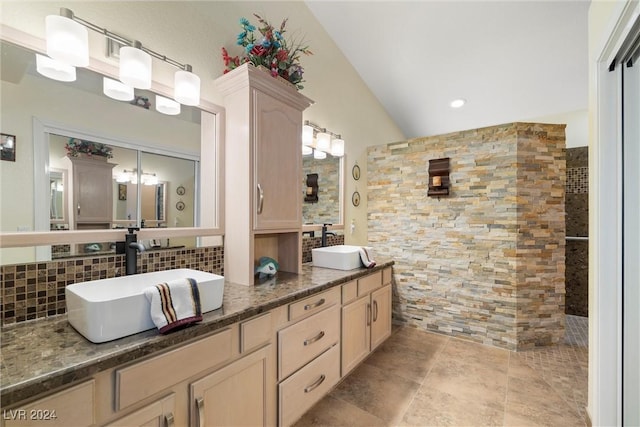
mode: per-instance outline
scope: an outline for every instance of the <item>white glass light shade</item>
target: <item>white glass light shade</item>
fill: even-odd
[[[175,101],[159,95],[156,95],[156,110],[161,113],[169,115],[175,115],[180,114],[181,109],[181,105]]]
[[[174,99],[181,104],[192,106],[198,106],[200,103],[200,78],[195,74],[188,71],[180,70],[175,73],[174,80]]]
[[[326,152],[330,151],[331,145],[331,135],[328,133],[321,132],[317,134],[317,140],[316,149],[322,151]]]
[[[89,65],[88,30],[81,24],[69,18],[57,15],[50,15],[45,18],[46,32],[46,44],[48,56],[69,65],[84,67]]]
[[[314,130],[313,127],[312,127],[308,125],[304,125],[302,129],[302,144],[306,146],[312,145],[313,143],[313,134]]]
[[[118,81],[105,77],[103,77],[103,93],[107,96],[113,99],[123,101],[130,101],[134,99],[134,89]]]
[[[141,178],[143,185],[151,186],[152,185],[157,185],[159,181],[157,177],[153,174],[143,174]]]
[[[75,67],[36,53],[36,64],[37,72],[42,75],[49,78],[60,81],[67,82],[76,81],[76,69]]]
[[[340,139],[333,139],[331,142],[331,150],[330,152],[332,156],[337,157],[342,157],[344,154],[344,148],[345,144],[344,140]]]
[[[315,151],[314,149],[314,159],[316,159],[320,160],[325,159],[327,155],[326,152],[320,151],[316,149]]]
[[[152,59],[150,55],[140,49],[129,46],[124,46],[120,48],[120,60],[119,77],[121,82],[134,88],[143,89],[150,89],[152,77]]]
[[[130,180],[130,176],[128,172],[124,171],[122,172],[120,172],[116,177],[116,182],[121,183],[125,183],[129,181]]]
[[[312,154],[313,152],[313,148],[307,145],[302,145],[302,154],[303,156]]]

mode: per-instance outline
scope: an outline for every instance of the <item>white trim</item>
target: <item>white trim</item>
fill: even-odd
[[[622,420],[622,349],[622,225],[621,82],[619,73],[609,72],[608,68],[631,29],[632,20],[637,16],[639,5],[637,0],[629,0],[616,7],[605,33],[609,35],[600,43],[594,68],[595,74],[595,109],[592,113],[592,139],[589,149],[589,184],[590,188],[589,215],[589,233],[590,237],[589,252],[589,307],[589,402],[588,411],[593,425],[620,425]]]

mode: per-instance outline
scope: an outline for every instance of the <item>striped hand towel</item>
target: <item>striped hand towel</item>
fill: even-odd
[[[145,289],[144,293],[150,304],[150,312],[152,320],[159,330],[162,335],[178,328],[193,323],[198,322],[202,320],[202,315],[200,297],[197,282],[191,278],[186,278],[158,284]]]
[[[376,264],[375,260],[372,259],[371,252],[371,247],[360,247],[359,250],[361,261],[366,268],[373,268]]]

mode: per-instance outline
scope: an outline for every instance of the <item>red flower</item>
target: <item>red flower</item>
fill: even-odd
[[[282,49],[277,52],[276,56],[279,61],[285,61],[288,59],[288,55],[289,55],[288,51],[284,49]]]
[[[257,56],[261,56],[265,55],[267,51],[266,50],[262,45],[256,45],[251,49],[250,53],[253,55]]]

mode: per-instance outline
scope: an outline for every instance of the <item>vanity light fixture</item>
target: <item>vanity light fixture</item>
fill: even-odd
[[[302,148],[302,154],[303,156],[310,155],[313,153],[313,149],[312,147],[307,145],[303,145]]]
[[[345,143],[341,136],[306,120],[303,125],[302,140],[303,155],[311,154],[311,151],[310,151],[304,147],[310,147],[314,149],[314,157],[317,158],[315,152],[324,152],[325,156],[321,158],[326,158],[326,153],[330,153],[333,157],[344,157]]]
[[[180,114],[181,109],[181,105],[177,102],[165,97],[156,94],[156,110],[161,113],[169,115],[175,115]]]
[[[141,42],[127,39],[104,28],[98,26],[75,15],[70,9],[60,8],[60,15],[50,15],[45,18],[47,43],[47,55],[68,65],[85,67],[89,65],[88,40],[88,28],[105,36],[109,42],[113,42],[120,47],[119,51],[120,63],[119,78],[122,83],[133,88],[150,89],[152,80],[152,57],[167,63],[179,69],[174,75],[174,99],[182,104],[196,106],[200,104],[200,78],[193,73],[190,65],[180,63],[168,57],[143,46]]]
[[[46,34],[46,47],[47,55],[51,58],[72,66],[87,67],[89,63],[88,31],[82,23],[76,22],[72,11],[65,8],[60,8],[60,15],[50,15],[45,18]]]
[[[107,77],[103,77],[103,93],[107,96],[113,99],[123,101],[130,101],[134,99],[134,91],[133,87],[128,86],[119,81],[111,79]]]
[[[57,60],[52,59],[44,55],[36,54],[36,68],[38,73],[46,77],[56,80],[66,82],[71,82],[76,80],[76,69],[73,65],[68,65]]]

